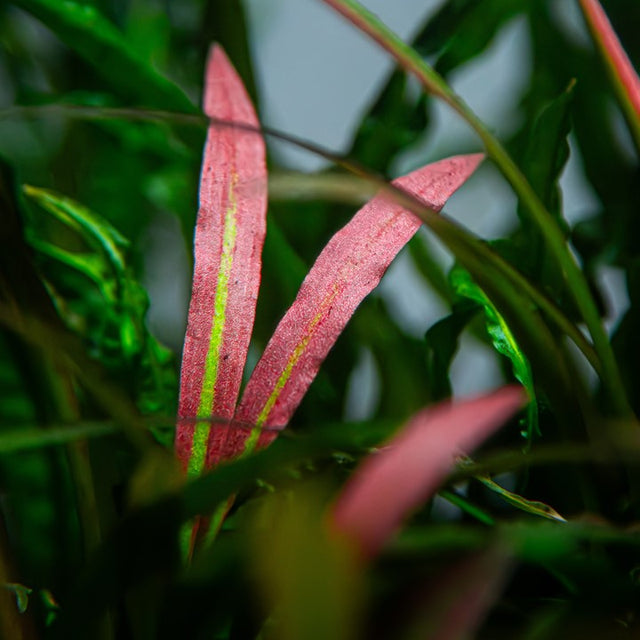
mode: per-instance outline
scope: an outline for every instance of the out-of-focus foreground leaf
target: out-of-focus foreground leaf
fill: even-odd
[[[456,455],[476,447],[522,406],[524,398],[521,388],[507,387],[496,392],[457,404],[443,404],[427,409],[413,417],[397,436],[377,453],[371,455],[356,472],[339,497],[333,511],[333,525],[337,531],[349,539],[364,557],[374,556],[397,529],[401,521],[414,509],[431,497],[450,468]]]

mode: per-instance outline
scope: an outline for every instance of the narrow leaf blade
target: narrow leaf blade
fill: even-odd
[[[195,265],[192,294],[182,362],[178,428],[176,436],[177,455],[190,475],[197,475],[217,460],[207,454],[211,447],[210,438],[220,437],[220,431],[211,429],[211,416],[226,422],[233,417],[253,325],[260,278],[262,248],[266,230],[266,166],[264,141],[259,134],[232,127],[217,128],[212,125],[209,130],[204,153],[200,187],[200,205],[195,235]],[[204,110],[210,117],[255,127],[259,126],[255,112],[240,79],[221,48],[213,46],[207,64]]]
[[[253,446],[262,426],[281,428],[286,425],[310,385],[323,361],[363,298],[375,288],[391,261],[422,224],[418,218],[384,196],[377,196],[358,212],[327,244],[304,281],[296,299],[278,326],[248,384],[236,415],[237,422],[255,425],[257,429],[250,441],[230,442],[223,454],[233,455]],[[420,198],[431,208],[440,209],[453,192],[460,187],[473,172],[484,157],[479,154],[454,157],[429,165],[395,181],[395,185]],[[262,443],[274,438],[274,433],[264,434]]]
[[[444,403],[417,413],[389,445],[367,459],[344,489],[333,510],[333,523],[337,531],[351,538],[366,558],[375,555],[407,514],[431,497],[454,464],[454,458],[462,451],[468,453],[489,436],[524,404],[525,395],[519,387],[505,387],[495,392],[456,404]]]
[[[640,78],[623,48],[599,1],[595,0],[580,0],[580,4],[590,30],[605,62],[626,117],[635,139],[636,144],[640,150]]]

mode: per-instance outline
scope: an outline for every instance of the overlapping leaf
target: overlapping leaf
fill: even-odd
[[[580,4],[589,26],[612,79],[617,95],[634,136],[637,145],[640,150],[640,79],[619,40],[598,0],[580,0]]]
[[[525,398],[520,388],[506,387],[491,394],[456,404],[445,403],[423,411],[414,416],[399,434],[385,447],[365,461],[344,489],[333,510],[333,523],[337,531],[350,538],[366,558],[376,554],[409,513],[431,497],[454,463],[454,457],[462,451],[467,453],[488,437],[523,404]]]
[[[260,278],[261,254],[266,229],[266,171],[264,142],[260,135],[238,128],[210,126],[203,159],[200,189],[200,205],[195,235],[195,267],[187,330],[183,354],[176,450],[185,470],[191,475],[198,475],[206,467],[216,462],[220,447],[216,440],[224,437],[226,430],[211,430],[211,418],[229,422],[233,417],[252,330]],[[241,81],[221,48],[213,46],[207,63],[204,104],[205,111],[211,118],[258,127],[257,117]]]
[[[253,373],[236,414],[237,422],[256,426],[246,443],[246,434],[240,434],[241,441],[227,443],[223,456],[232,456],[256,445],[262,426],[281,428],[287,424],[326,356],[360,302],[378,283],[389,264],[420,226],[420,220],[387,197],[379,195],[361,209],[347,225],[335,235],[322,252],[305,280],[294,303],[281,321]],[[395,184],[421,199],[433,209],[440,209],[452,193],[463,184],[482,159],[481,154],[455,157],[432,164],[397,180]],[[261,442],[267,443],[274,435],[265,433]]]

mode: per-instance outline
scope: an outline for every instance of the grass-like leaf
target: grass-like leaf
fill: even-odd
[[[241,423],[256,425],[256,429],[247,442],[229,442],[223,456],[233,455],[255,446],[263,426],[282,428],[287,424],[326,356],[361,301],[377,284],[392,260],[418,229],[421,223],[419,219],[382,194],[376,197],[360,210],[346,226],[333,237],[318,258],[303,284],[295,301],[280,323],[252,375],[235,417]],[[440,209],[452,193],[464,183],[482,159],[481,154],[455,157],[432,164],[397,180],[394,184],[424,201],[428,207]],[[264,433],[263,442],[273,438],[273,433]]]
[[[493,393],[457,404],[445,403],[418,413],[388,445],[368,458],[357,471],[340,496],[333,510],[333,524],[338,531],[350,538],[365,557],[374,556],[397,529],[400,523],[409,513],[431,497],[453,465],[455,456],[462,451],[466,453],[480,444],[521,407],[525,399],[522,389],[515,387],[505,387]]]
[[[604,11],[598,0],[580,0],[580,4],[590,30],[604,61],[638,149],[640,152],[640,78],[623,48]]]
[[[195,267],[191,302],[182,362],[179,416],[188,420],[179,421],[176,437],[176,453],[190,476],[197,475],[216,461],[221,447],[214,440],[224,436],[224,430],[211,430],[210,416],[227,421],[233,418],[253,325],[261,271],[261,254],[266,228],[266,170],[264,141],[260,135],[240,128],[227,127],[221,128],[212,125],[209,130],[203,160],[200,189],[200,205],[195,235]],[[215,45],[211,50],[206,71],[204,110],[212,118],[258,127],[258,122],[252,105],[242,83],[222,49]],[[198,417],[208,418],[202,421],[192,421]]]

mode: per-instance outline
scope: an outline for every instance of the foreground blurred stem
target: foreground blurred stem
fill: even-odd
[[[549,250],[563,272],[568,287],[586,324],[602,366],[602,382],[607,390],[613,408],[619,415],[631,415],[632,411],[627,400],[619,370],[607,335],[601,322],[599,314],[583,274],[572,255],[560,230],[524,176],[498,140],[460,97],[455,94],[440,75],[424,61],[414,49],[405,43],[372,13],[367,10],[354,0],[323,0],[374,40],[392,56],[402,68],[416,76],[426,90],[444,101],[467,122],[480,137],[490,158],[494,161],[519,197],[546,240]]]

